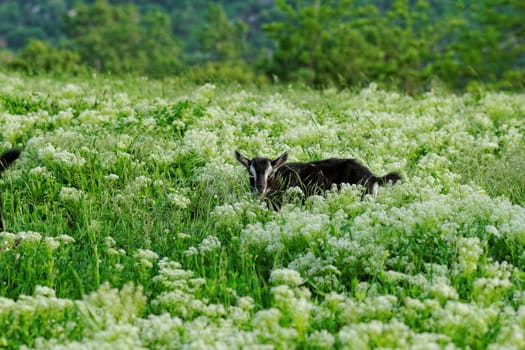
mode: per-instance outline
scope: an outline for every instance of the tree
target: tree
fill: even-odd
[[[326,82],[322,67],[327,49],[331,49],[338,39],[332,35],[338,31],[338,26],[344,23],[347,19],[352,2],[348,0],[330,0],[326,1],[318,0],[309,1],[295,0],[289,2],[285,0],[277,0],[276,5],[281,11],[282,20],[269,23],[263,27],[269,36],[277,40],[277,48],[273,54],[273,61],[269,69],[269,73],[274,74],[285,80],[297,78],[301,78],[307,82],[318,85]]]
[[[64,48],[53,48],[46,42],[32,39],[28,43],[9,64],[12,68],[21,70],[29,74],[48,73],[52,72],[57,73],[73,73],[79,70],[80,57],[75,53]]]
[[[418,29],[424,28],[427,24],[424,16],[426,1],[418,1],[418,13],[413,12],[407,0],[395,0],[391,8],[381,15],[375,5],[355,6],[352,1],[338,0],[296,0],[292,1],[280,0],[275,3],[282,11],[282,21],[271,23],[264,28],[268,34],[277,40],[278,46],[273,56],[273,62],[269,72],[285,79],[294,79],[298,77],[307,82],[320,86],[334,82],[346,85],[354,85],[374,81],[391,83],[412,92],[425,75],[424,65],[429,53],[428,36],[418,36]]]
[[[210,3],[205,19],[205,23],[199,33],[199,40],[202,50],[208,60],[221,62],[228,61],[238,61],[242,59],[247,49],[247,43],[246,38],[247,32],[247,28],[246,24],[239,20],[232,23],[229,21],[224,9],[220,4]]]
[[[457,1],[454,13],[443,20],[439,27],[443,32],[441,41],[442,46],[437,48],[434,63],[434,72],[451,87],[462,89],[473,83],[493,84],[499,87],[523,87],[525,78],[525,25],[522,20],[525,16],[525,3],[521,1],[509,0],[487,0],[473,3]]]
[[[171,34],[171,24],[168,17],[157,11],[151,11],[142,17],[136,7],[130,4],[114,6],[110,5],[107,0],[97,0],[91,5],[78,5],[73,13],[67,15],[65,23],[66,33],[72,39],[84,62],[100,71],[118,74],[130,72],[159,75],[163,72],[167,73],[174,72],[177,68],[179,51]]]
[[[157,8],[149,11],[144,15],[142,23],[141,42],[141,49],[146,55],[148,63],[144,73],[154,77],[159,77],[174,74],[181,69],[181,64],[180,60],[181,52],[171,32],[172,25],[169,16]]]
[[[520,0],[487,0],[481,9],[480,20],[481,25],[485,28],[485,40],[482,47],[485,55],[488,56],[483,67],[490,76],[491,80],[497,82],[499,87],[512,87],[508,84],[521,88],[525,87],[525,2]]]
[[[0,2],[0,41],[4,41],[6,46],[12,49],[18,49],[24,47],[30,39],[38,39],[48,41],[54,44],[58,43],[63,36],[62,17],[67,8],[66,0],[50,0],[46,1],[32,0],[4,0]]]
[[[140,38],[140,32],[137,9],[133,6],[127,5],[112,7],[107,0],[96,0],[93,5],[79,4],[74,11],[68,14],[65,21],[65,29],[67,34],[74,42],[84,62],[100,71],[120,73],[131,70],[136,62],[136,48]]]

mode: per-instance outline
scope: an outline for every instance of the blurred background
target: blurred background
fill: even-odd
[[[382,87],[400,89],[408,93],[417,93],[437,86],[452,90],[469,90],[480,85],[500,89],[524,90],[525,82],[525,0],[482,0],[476,1],[436,0],[225,0],[221,1],[189,0],[0,0],[0,71],[19,71],[29,74],[78,75],[96,72],[118,75],[129,74],[157,78],[178,76],[196,82],[230,82],[263,84],[270,82],[298,82],[314,87],[360,87],[374,82]]]

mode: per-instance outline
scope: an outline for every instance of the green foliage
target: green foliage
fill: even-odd
[[[286,80],[296,78],[301,78],[308,83],[321,84],[327,82],[320,77],[324,72],[320,67],[326,62],[330,64],[324,55],[326,49],[330,46],[333,39],[332,32],[336,23],[342,23],[346,15],[344,10],[348,7],[349,2],[327,1],[329,2],[313,1],[305,2],[295,1],[291,4],[284,0],[280,0],[275,3],[282,11],[285,18],[284,22],[276,22],[269,24],[264,27],[271,37],[278,40],[278,49],[274,54],[273,69],[269,72]]]
[[[10,0],[0,2],[0,47],[5,46],[11,49],[19,49],[26,46],[29,40],[34,39],[48,42],[53,45],[59,43],[64,37],[62,21],[63,16],[73,1],[67,0],[55,0],[49,1],[25,0],[20,1]]]
[[[300,82],[316,87],[339,86],[365,86],[374,81],[382,87],[394,87],[415,95],[439,85],[456,90],[472,90],[482,83],[494,88],[521,89],[525,86],[525,46],[524,5],[520,0],[442,1],[418,0],[373,1],[355,0],[280,0],[276,1],[238,0],[211,2],[207,0],[187,1],[132,1],[106,0],[86,1],[57,0],[46,2],[5,0],[0,6],[0,48],[14,50],[15,62],[11,65],[12,58],[7,52],[0,60],[8,68],[16,67],[30,73],[76,71],[78,63],[98,71],[121,75],[129,73],[158,78],[188,72],[193,81],[252,81],[252,76],[263,72],[275,81]],[[48,43],[46,48],[39,47],[30,39]]]
[[[268,67],[268,72],[286,80],[299,79],[316,86],[325,86],[335,82],[344,86],[362,85],[374,81],[387,86],[394,86],[410,93],[416,92],[427,86],[431,78],[437,78],[454,88],[463,88],[472,80],[498,84],[504,74],[514,77],[513,81],[504,81],[508,85],[520,86],[523,68],[523,45],[515,45],[523,40],[523,25],[516,20],[523,8],[515,2],[508,2],[503,8],[488,1],[457,8],[455,12],[442,17],[433,18],[433,9],[427,1],[418,1],[414,4],[405,0],[397,0],[382,10],[376,5],[360,5],[350,1],[320,1],[302,0],[290,1],[282,0],[275,3],[281,10],[281,20],[272,22],[264,27],[270,36],[277,40],[278,47]],[[505,20],[513,24],[507,27]]]
[[[5,305],[11,308],[0,310],[0,328],[3,332],[0,338],[0,346],[10,349],[18,348],[22,345],[38,347],[38,343],[47,340],[57,342],[63,339],[80,340],[85,336],[92,336],[102,331],[107,331],[112,323],[124,324],[143,312],[145,300],[141,287],[136,287],[130,283],[125,286],[120,290],[110,288],[108,284],[101,285],[98,290],[76,301],[57,298],[53,289],[40,286],[30,295],[23,295],[15,304]],[[25,342],[29,334],[31,339]],[[11,301],[3,298],[2,302]]]
[[[159,77],[166,74],[171,75],[179,69],[180,59],[179,51],[171,34],[171,23],[168,17],[157,10],[150,11],[142,16],[133,4],[115,6],[111,6],[107,0],[97,0],[91,5],[79,4],[74,11],[66,16],[65,27],[65,32],[72,40],[84,63],[99,71],[117,74],[128,73],[146,74]]]
[[[44,73],[67,74],[79,72],[82,70],[80,63],[80,57],[77,53],[65,48],[56,48],[50,47],[49,43],[38,40],[30,40],[26,47],[24,47],[12,61],[7,64],[13,69],[23,71],[29,74],[40,74]]]
[[[498,155],[482,151],[474,152],[465,159],[458,161],[458,170],[462,173],[465,178],[471,179],[485,188],[491,195],[496,196],[503,195],[508,197],[515,203],[525,206],[525,180],[522,175],[525,171],[525,150],[518,145],[513,145]]]
[[[143,73],[153,77],[160,77],[173,75],[181,69],[181,61],[180,63],[181,51],[177,43],[171,34],[172,23],[169,17],[158,9],[154,9],[145,13],[142,19],[141,34],[140,44],[138,50],[142,51],[145,58],[144,69]],[[133,67],[134,72],[137,67]]]
[[[246,36],[248,28],[242,21],[238,20],[233,24],[228,20],[226,13],[220,4],[211,3],[205,18],[205,23],[200,30],[199,39],[203,52],[209,56],[206,60],[213,61],[229,61],[232,63],[236,61],[241,61],[247,50]]]
[[[245,62],[245,57],[248,49],[247,36],[248,28],[246,24],[240,20],[235,21],[235,24],[230,22],[224,9],[220,4],[213,3],[209,5],[208,11],[205,17],[206,22],[199,30],[199,35],[200,53],[202,56],[197,64],[192,65],[184,74],[187,79],[199,83],[213,82],[216,83],[225,83],[236,82],[242,84],[259,84],[266,81],[265,77],[257,74],[253,68]]]
[[[185,79],[198,83],[232,83],[236,82],[241,84],[250,85],[259,85],[267,83],[268,79],[264,75],[256,73],[253,68],[241,61],[237,62],[233,62],[208,62],[189,68],[184,74]]]
[[[40,96],[35,96],[34,99],[28,99],[17,96],[4,96],[6,95],[0,97],[0,101],[2,102],[2,106],[8,113],[13,114],[20,115],[24,115],[28,113],[33,113],[44,110],[54,114],[58,112],[58,106],[54,102]]]
[[[455,14],[445,19],[441,29],[440,40],[441,44],[436,53],[442,53],[442,60],[435,60],[435,74],[454,87],[462,88],[476,81],[482,83],[488,83],[501,88],[518,88],[523,86],[523,47],[520,43],[524,42],[525,38],[522,32],[524,26],[516,21],[516,17],[522,17],[525,12],[522,5],[512,1],[504,2],[491,0],[478,3],[466,3],[458,2]]]

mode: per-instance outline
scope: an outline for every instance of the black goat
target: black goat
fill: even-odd
[[[381,177],[377,177],[365,166],[361,164],[355,159],[345,159],[337,158],[308,162],[294,162],[286,163],[288,156],[287,151],[274,160],[262,157],[249,159],[236,150],[235,155],[236,159],[248,169],[250,177],[250,185],[258,197],[264,196],[268,198],[276,210],[279,206],[282,195],[288,188],[296,186],[300,188],[306,196],[319,194],[323,191],[331,189],[333,185],[339,186],[344,183],[351,184],[360,184],[366,188],[366,194],[376,195],[380,186],[390,183],[395,183],[401,179],[400,174],[393,172]]]
[[[21,151],[17,149],[11,149],[4,152],[4,153],[0,155],[0,175],[17,159],[19,158]],[[0,232],[3,231],[3,221],[1,216],[2,206],[1,197],[0,199]],[[1,192],[0,195],[1,196]]]

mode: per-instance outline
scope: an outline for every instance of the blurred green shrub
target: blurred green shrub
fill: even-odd
[[[78,72],[83,69],[80,64],[80,56],[76,53],[68,49],[62,48],[53,48],[46,42],[39,40],[30,40],[28,44],[8,63],[8,66],[16,70],[20,70],[30,74],[37,74],[54,72],[55,73],[73,73]]]

